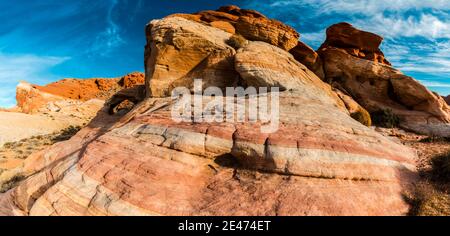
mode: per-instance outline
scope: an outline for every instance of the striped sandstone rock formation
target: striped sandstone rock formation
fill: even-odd
[[[294,63],[290,72],[285,72],[283,67],[269,66],[254,60],[245,61],[246,54],[256,49],[263,54],[275,51],[283,58],[282,50],[263,43],[252,43],[238,52],[237,63],[243,79],[248,82],[258,79],[260,86],[270,85],[262,81],[271,81],[275,73],[291,73],[298,84],[292,86],[292,91],[280,92],[280,129],[275,133],[265,134],[260,131],[261,123],[244,122],[240,123],[196,123],[192,122],[178,123],[171,120],[171,107],[174,102],[171,98],[148,98],[118,122],[103,112],[87,127],[71,140],[57,145],[30,158],[21,170],[15,170],[27,176],[33,174],[16,188],[3,195],[0,200],[1,214],[32,215],[397,215],[406,214],[409,206],[403,201],[402,194],[415,177],[414,152],[380,135],[350,118],[329,92],[329,87],[311,72],[304,73],[305,67]],[[257,77],[243,71],[256,69],[261,72]],[[205,105],[212,98],[203,97]]]
[[[414,154],[411,150],[384,137],[352,120],[344,113],[329,104],[311,101],[286,92],[281,98],[281,126],[278,132],[269,135],[259,132],[260,124],[204,123],[173,123],[170,118],[170,99],[148,99],[120,122],[105,124],[105,115],[99,116],[93,123],[74,138],[35,155],[27,161],[20,173],[27,175],[35,173],[16,188],[0,197],[0,214],[13,215],[339,215],[405,215],[409,208],[401,196],[414,176]]]
[[[233,34],[188,18],[173,16],[150,23],[146,53],[146,84],[147,98],[122,117],[108,115],[109,108],[105,107],[90,124],[70,140],[57,144],[46,150],[29,157],[22,167],[3,173],[2,177],[20,175],[29,177],[16,187],[0,196],[0,215],[405,215],[409,208],[402,196],[416,179],[415,152],[393,140],[381,135],[351,118],[348,103],[335,91],[275,42],[246,42],[236,50],[225,43]],[[212,123],[195,121],[174,122],[171,111],[179,100],[167,96],[174,87],[181,85],[191,88],[194,78],[183,76],[186,72],[211,76],[207,78],[207,85],[223,86],[231,81],[225,79],[223,69],[232,71],[233,84],[280,88],[280,92],[273,91],[233,100],[234,106],[250,109],[247,105],[258,99],[279,97],[279,127],[273,134],[264,132],[260,129],[271,123],[247,120],[242,122],[218,121]],[[229,97],[211,96],[191,95],[191,101],[200,100],[203,106],[214,99],[229,100]],[[255,12],[229,7],[224,9],[237,15],[256,14]],[[210,61],[224,61],[224,68]],[[221,16],[215,13],[206,15],[211,18]],[[184,61],[191,56],[192,61]]]

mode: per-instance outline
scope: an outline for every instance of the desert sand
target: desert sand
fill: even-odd
[[[43,135],[53,133],[58,131],[69,125],[68,122],[61,120],[57,121],[45,116],[37,115],[30,115],[21,113],[5,112],[0,112],[0,146],[4,145],[5,143],[10,142],[18,141],[25,138],[37,135]]]

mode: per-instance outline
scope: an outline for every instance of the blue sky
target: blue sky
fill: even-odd
[[[275,1],[253,0],[232,0],[226,1],[204,0],[189,1],[185,0],[36,0],[19,1],[0,0],[0,68],[0,106],[8,107],[15,104],[15,87],[20,80],[25,80],[33,83],[44,84],[64,78],[117,77],[133,71],[143,71],[143,48],[145,44],[144,30],[145,24],[151,20],[176,12],[192,12],[209,9],[215,9],[222,5],[233,4],[258,10],[270,17],[278,19],[296,28],[301,34],[302,40],[316,49],[325,39],[325,28],[332,24],[343,21],[349,22],[360,28],[377,33],[385,37],[382,48],[388,58],[397,68],[421,81],[433,90],[445,95],[450,94],[450,0],[279,0]]]

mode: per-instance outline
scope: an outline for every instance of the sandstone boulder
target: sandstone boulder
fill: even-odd
[[[276,20],[269,19],[257,11],[241,9],[236,6],[224,6],[215,11],[203,11],[192,14],[174,14],[167,17],[179,17],[200,23],[220,29],[232,34],[238,34],[243,36],[249,40],[256,41],[262,41],[279,47],[288,51],[296,46],[298,41],[299,35],[293,28],[282,23]]]
[[[225,12],[233,15],[240,16],[244,16],[256,18],[267,18],[263,14],[254,10],[245,9],[241,9],[237,6],[233,5],[228,5],[230,6],[226,6],[220,7],[217,11],[221,12]]]
[[[279,47],[283,49],[288,51],[296,46],[300,35],[292,28],[278,21],[265,18],[257,18],[245,16],[241,16],[236,24],[236,31],[249,40],[256,41],[262,41]]]
[[[292,49],[289,52],[293,55],[295,59],[304,65],[309,69],[314,72],[317,76],[323,80],[325,76],[323,69],[323,64],[321,59],[318,53],[316,52],[310,47],[304,43],[300,41],[299,41],[297,45]]]
[[[225,42],[233,35],[224,31],[179,17],[170,17],[160,20],[152,21],[147,28],[147,40],[145,68],[146,68],[147,86],[147,93],[152,96],[157,97],[162,97],[169,96],[174,88],[181,86],[191,88],[193,84],[193,79],[204,79],[204,88],[213,85],[222,88],[233,86],[237,82],[238,76],[234,70],[233,58],[236,51]]]
[[[323,49],[330,47],[340,48],[346,50],[348,54],[352,55],[352,56],[384,64],[391,65],[385,58],[383,52],[379,48],[383,40],[381,36],[368,32],[363,31],[355,28],[351,24],[343,22],[333,25],[328,28],[326,33],[327,35],[326,41],[324,42],[319,50],[319,52]]]
[[[321,52],[324,63],[324,68],[326,76],[326,80],[335,86],[341,88],[349,94],[360,104],[371,113],[387,109],[392,110],[400,119],[400,123],[401,127],[421,133],[448,137],[450,134],[450,108],[445,102],[443,98],[430,91],[424,86],[414,79],[403,74],[399,71],[389,66],[367,60],[357,58],[348,54],[345,50],[329,47]]]

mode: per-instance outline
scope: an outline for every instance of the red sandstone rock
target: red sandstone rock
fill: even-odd
[[[446,102],[446,103],[450,105],[450,95],[446,97],[444,97],[444,99]]]
[[[355,28],[350,24],[346,23],[340,23],[330,26],[327,30],[327,39],[325,43],[330,46],[338,47],[343,48],[356,48],[365,51],[369,51],[373,52],[377,51],[383,40],[382,37],[372,33],[359,30]]]
[[[301,42],[298,42],[297,46],[290,50],[289,52],[293,55],[296,60],[303,64],[316,74],[319,78],[324,79],[325,75],[323,69],[323,64],[321,59],[318,53],[316,52],[310,47],[304,43],[300,41]]]
[[[232,15],[224,12],[214,11],[210,11],[203,11],[195,14],[202,16],[199,18],[203,21],[208,22],[221,21],[232,22],[236,22],[239,18],[238,16]]]
[[[135,72],[127,75],[121,78],[118,83],[121,87],[126,89],[131,88],[137,85],[143,85],[145,82],[145,75],[142,73]]]
[[[391,65],[385,58],[383,52],[379,48],[383,40],[381,36],[368,32],[357,29],[350,24],[343,22],[330,26],[327,30],[327,36],[326,40],[322,45],[318,52],[328,47],[342,48],[349,54],[356,57],[384,64]]]
[[[241,9],[236,6],[226,6],[214,11],[204,11],[192,14],[174,14],[167,17],[180,17],[220,29],[233,34],[235,33],[243,36],[249,40],[266,42],[286,50],[290,50],[296,46],[298,41],[299,35],[293,28],[282,23],[276,20],[269,19],[257,11]]]
[[[241,9],[238,7],[234,5],[229,5],[231,6],[226,6],[220,7],[217,11],[221,12],[225,12],[233,15],[240,16],[245,16],[257,18],[267,18],[263,14],[254,10],[251,10]]]
[[[286,25],[278,21],[265,18],[257,18],[245,16],[241,16],[236,24],[236,31],[247,39],[254,41],[262,41],[279,47],[283,49],[288,51],[296,46],[300,35],[293,28]]]
[[[234,26],[230,23],[226,21],[214,21],[210,23],[211,26],[225,31],[229,33],[234,34],[236,33],[236,30]]]
[[[102,78],[97,79],[88,79],[84,80],[80,79],[65,79],[44,86],[34,85],[23,82],[18,85],[16,95],[17,105],[21,112],[32,114],[32,113],[36,113],[50,102],[69,100],[86,101],[93,99],[107,100],[114,94],[124,88],[129,88],[144,83],[144,75],[141,73],[133,73],[121,78],[106,79]]]

